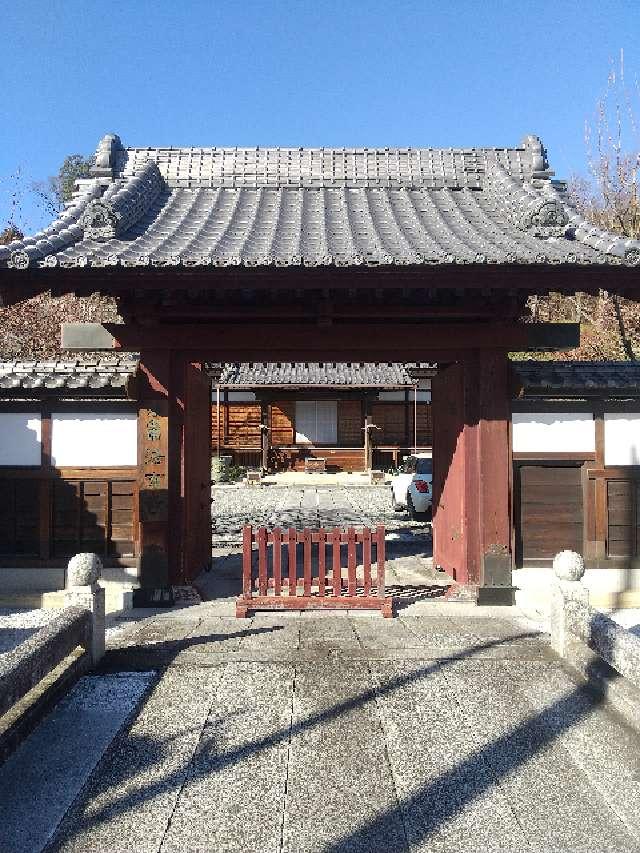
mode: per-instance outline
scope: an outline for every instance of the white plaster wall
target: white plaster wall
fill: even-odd
[[[132,466],[137,464],[137,417],[135,413],[94,414],[88,413],[53,413],[52,418],[52,463],[59,467],[92,466]]]
[[[604,418],[605,446],[605,465],[640,465],[640,414],[620,413],[605,413]]]
[[[12,413],[0,413],[0,465],[41,465],[41,419],[38,413]]]
[[[513,452],[563,452],[586,453],[595,451],[595,425],[591,413],[512,413],[512,432]]]

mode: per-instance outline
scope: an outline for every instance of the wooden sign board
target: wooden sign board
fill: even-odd
[[[139,473],[140,519],[142,523],[168,522],[168,422],[166,401],[152,401],[139,410]]]

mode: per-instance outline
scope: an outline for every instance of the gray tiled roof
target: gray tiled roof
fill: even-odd
[[[298,386],[393,387],[412,386],[414,383],[409,373],[411,366],[395,363],[238,363],[222,365],[219,382],[223,386],[242,386],[246,387],[269,386]],[[421,369],[430,365],[420,364]]]
[[[599,231],[579,217],[568,203],[561,186],[551,180],[545,150],[537,137],[529,136],[517,148],[424,149],[198,148],[124,148],[116,135],[101,140],[92,177],[80,182],[76,197],[63,216],[43,232],[0,248],[0,267],[167,266],[316,266],[454,264],[640,264],[640,243]]]
[[[595,394],[625,394],[636,397],[640,396],[640,362],[584,362],[574,361],[556,362],[531,360],[522,362],[513,362],[513,367],[517,380],[521,385],[525,395],[558,394],[566,393],[590,395]]]
[[[133,357],[108,357],[94,360],[26,361],[16,361],[0,362],[0,392],[35,390],[44,390],[76,392],[89,391],[116,391],[123,394],[129,381],[135,375],[139,361]]]

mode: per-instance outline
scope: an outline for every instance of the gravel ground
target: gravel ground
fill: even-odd
[[[277,526],[301,529],[305,527],[368,526],[384,523],[389,532],[425,530],[425,523],[411,521],[405,513],[396,513],[391,506],[390,490],[388,486],[374,487],[311,486],[297,487],[212,487],[212,525],[214,545],[241,542],[242,527],[246,524],[271,528]]]
[[[49,623],[58,613],[54,610],[35,609],[31,610],[12,608],[0,608],[0,654],[8,652],[27,639],[42,627]]]

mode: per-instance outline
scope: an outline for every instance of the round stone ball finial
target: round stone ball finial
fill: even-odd
[[[554,557],[553,564],[553,568],[556,575],[559,579],[567,581],[577,581],[581,580],[585,572],[584,561],[581,555],[576,552],[569,550],[563,550]]]
[[[67,575],[67,587],[82,586],[91,586],[96,583],[101,574],[102,568],[102,561],[98,555],[91,553],[80,553],[72,557],[68,564]]]

